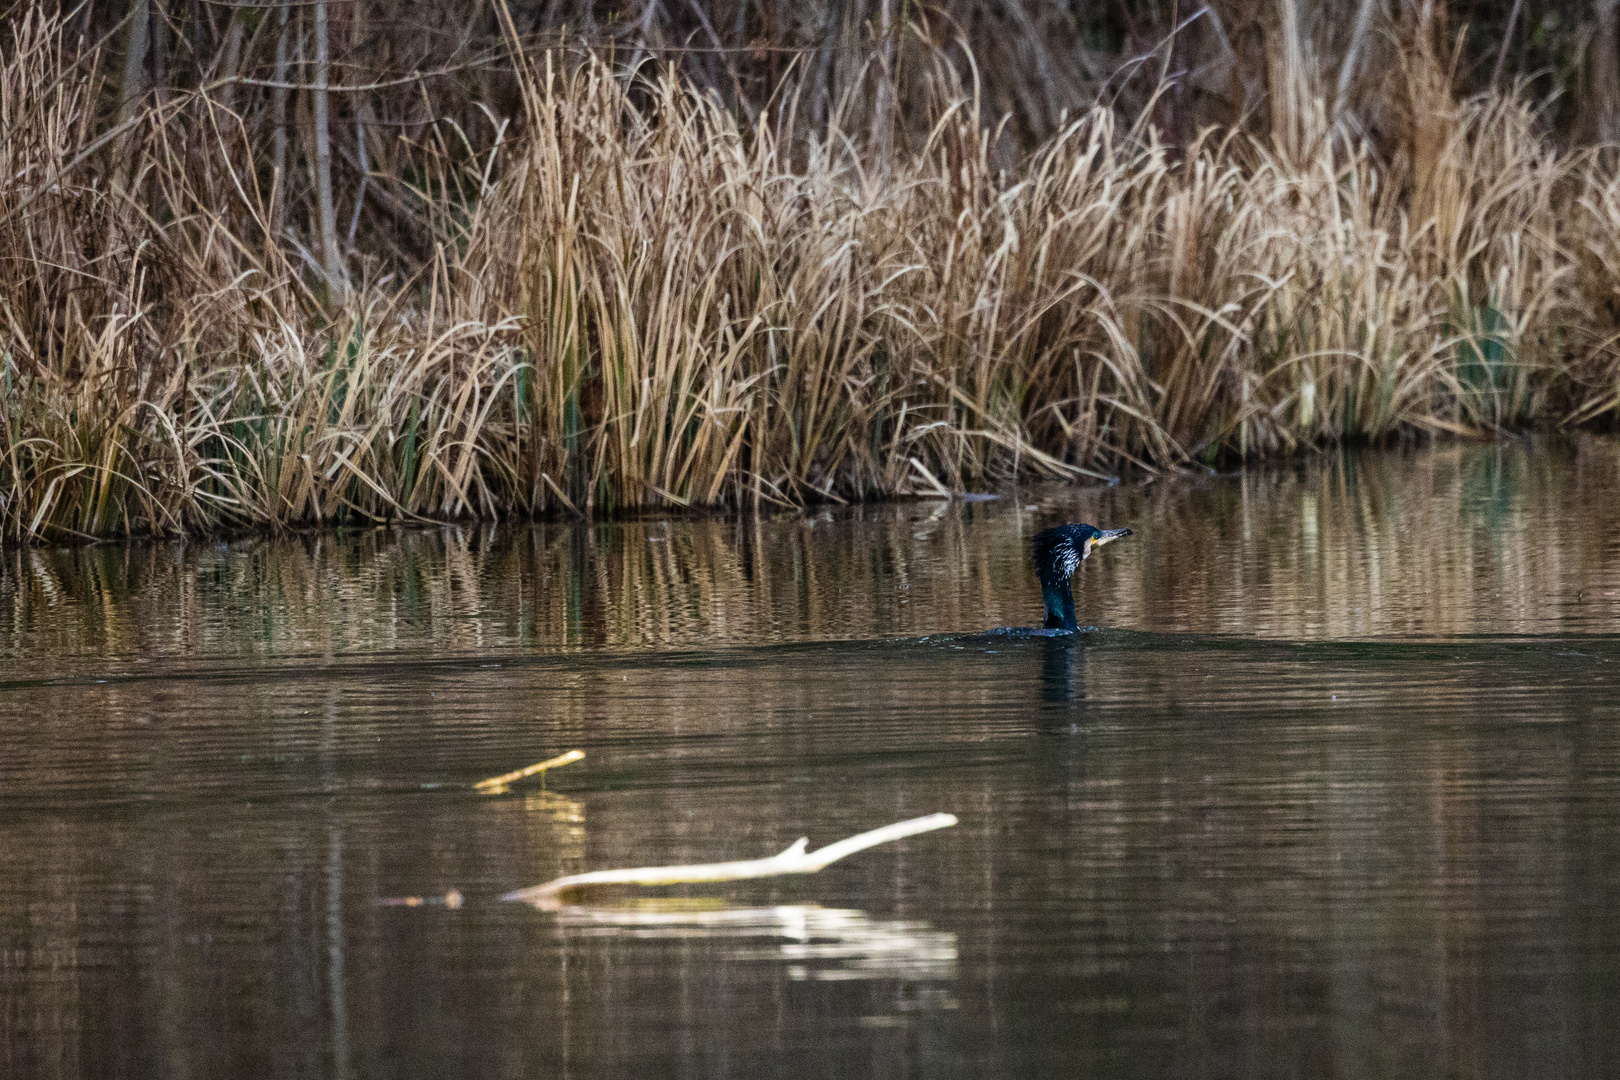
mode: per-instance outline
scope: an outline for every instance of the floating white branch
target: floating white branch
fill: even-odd
[[[632,885],[651,886],[740,880],[781,875],[815,873],[833,862],[865,849],[921,833],[956,825],[956,816],[946,813],[935,813],[862,833],[828,845],[813,852],[807,852],[808,838],[801,838],[778,855],[761,859],[714,863],[597,871],[563,877],[547,883],[505,894],[500,899],[541,905],[556,899],[566,892],[582,887],[600,885]]]

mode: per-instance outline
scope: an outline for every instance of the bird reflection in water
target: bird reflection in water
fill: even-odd
[[[1040,685],[1039,728],[1049,734],[1068,735],[1078,733],[1084,721],[1087,695],[1086,676],[1090,651],[1079,636],[1050,637],[1041,643],[1043,650]]]

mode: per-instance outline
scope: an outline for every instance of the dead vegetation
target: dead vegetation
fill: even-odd
[[[674,506],[788,504],[970,488],[1013,476],[1077,477],[1253,457],[1329,441],[1612,421],[1620,410],[1620,176],[1612,153],[1558,142],[1521,94],[1489,91],[1460,101],[1435,31],[1419,29],[1391,76],[1401,134],[1375,142],[1333,106],[1335,87],[1297,43],[1276,46],[1265,127],[1210,127],[1182,142],[1167,138],[1152,102],[1132,121],[1106,102],[1066,118],[1013,169],[970,78],[941,60],[928,115],[903,114],[912,136],[873,124],[869,111],[830,109],[817,128],[797,120],[794,83],[776,88],[776,109],[738,110],[666,66],[523,49],[516,26],[507,34],[519,111],[485,113],[479,132],[445,121],[390,144],[388,173],[355,195],[353,226],[312,183],[307,229],[288,224],[286,160],[222,79],[118,109],[101,51],[69,44],[69,24],[37,10],[13,16],[0,70],[0,538],[15,541],[359,521],[481,518]]]

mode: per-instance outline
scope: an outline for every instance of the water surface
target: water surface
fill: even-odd
[[[1620,1073],[1620,442],[1586,438],[1323,457],[1281,469],[1105,488],[1029,488],[983,503],[912,503],[774,516],[466,529],[380,529],[216,542],[0,551],[0,1074],[7,1076],[707,1077],[1594,1076]],[[817,875],[538,911],[495,896],[583,869],[757,857],[941,809],[961,825],[860,854]],[[1040,526],[1075,519],[1137,531],[1085,566],[1077,590],[1082,621],[1100,627],[1070,640],[984,634],[1041,615],[1026,543]],[[477,796],[471,782],[577,746],[587,761],[503,796]],[[463,906],[381,907],[379,899],[454,890]]]

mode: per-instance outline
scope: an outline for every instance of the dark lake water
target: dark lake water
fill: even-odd
[[[0,550],[0,1075],[7,1077],[1591,1077],[1620,1075],[1620,441],[1592,438],[1325,457],[1248,475],[1014,492],[990,503],[905,503],[778,516],[474,529],[368,530],[232,542]],[[496,900],[500,893],[584,870],[761,857],[941,810],[961,824],[853,856],[813,876],[609,897],[551,912]],[[1080,621],[1103,627],[1068,640],[983,635],[1041,617],[1026,548],[1035,529],[1067,519],[1136,530],[1081,570]],[[473,793],[477,780],[579,747],[587,759],[501,796]],[[461,908],[380,906],[380,899],[454,890]]]

